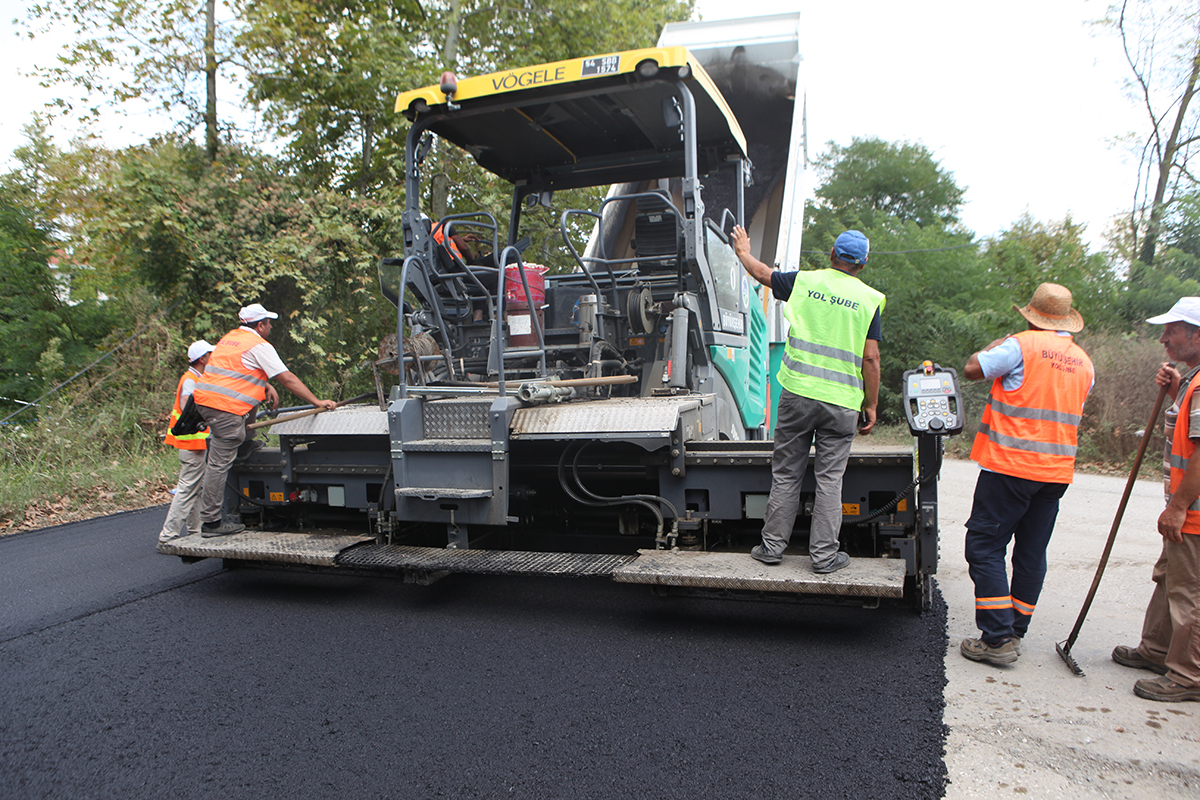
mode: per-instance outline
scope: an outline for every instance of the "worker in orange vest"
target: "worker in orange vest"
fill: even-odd
[[[163,527],[159,535],[159,542],[163,543],[180,536],[185,529],[190,536],[200,533],[201,522],[199,501],[203,487],[206,459],[206,441],[209,435],[207,431],[177,435],[171,433],[208,362],[214,346],[202,339],[192,343],[187,350],[189,366],[179,380],[164,442],[177,448],[181,465],[178,483]]]
[[[998,665],[1016,662],[1046,575],[1046,553],[1062,497],[1073,478],[1078,429],[1084,404],[1095,377],[1091,360],[1070,336],[1085,327],[1080,313],[1072,308],[1071,291],[1057,284],[1042,283],[1025,307],[1012,306],[1027,320],[1028,330],[996,340],[969,358],[963,373],[970,380],[994,380],[971,455],[980,466],[971,515],[966,524],[965,554],[975,588],[976,622],[982,636],[961,640],[960,653],[968,659]],[[1011,541],[1012,579],[1010,584],[1004,559]]]
[[[223,506],[227,476],[247,433],[247,416],[265,399],[276,409],[280,398],[268,381],[276,380],[298,397],[315,407],[331,410],[336,407],[335,401],[317,398],[299,378],[289,371],[267,339],[279,314],[266,310],[261,304],[255,303],[241,309],[239,313],[240,327],[229,332],[216,345],[201,381],[195,388],[195,402],[210,431],[201,516],[203,537],[223,536],[244,531],[245,525],[223,519]]]
[[[1200,458],[1194,454],[1200,435],[1200,404],[1194,401],[1200,358],[1200,297],[1182,297],[1167,313],[1148,319],[1148,323],[1165,325],[1160,340],[1169,359],[1187,365],[1184,372],[1167,362],[1161,365],[1155,380],[1176,401],[1165,415],[1165,451],[1166,507],[1156,523],[1163,540],[1163,549],[1151,575],[1155,588],[1145,613],[1141,640],[1136,647],[1116,646],[1111,659],[1124,666],[1152,671],[1160,677],[1136,680],[1133,690],[1140,697],[1161,702],[1200,701],[1200,499]]]

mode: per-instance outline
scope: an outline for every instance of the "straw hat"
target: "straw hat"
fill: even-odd
[[[1072,294],[1066,287],[1052,283],[1044,283],[1038,286],[1027,306],[1023,308],[1014,304],[1013,308],[1032,324],[1042,329],[1072,332],[1083,330],[1084,322],[1079,312],[1071,308],[1072,302]]]

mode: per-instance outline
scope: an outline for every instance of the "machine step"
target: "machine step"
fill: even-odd
[[[545,575],[613,578],[616,582],[701,589],[898,599],[903,597],[906,566],[903,559],[853,558],[849,566],[828,576],[814,573],[806,556],[787,556],[781,565],[765,566],[744,553],[642,550],[636,555],[485,550],[377,544],[372,536],[332,531],[278,532],[246,531],[240,534],[211,538],[188,536],[158,544],[158,552],[190,559],[211,558],[389,572],[452,573],[499,575]]]
[[[480,499],[493,497],[493,491],[489,489],[470,489],[454,487],[398,487],[395,491],[398,497],[428,500],[450,499],[455,500]]]
[[[852,559],[848,567],[827,575],[813,573],[808,556],[785,556],[782,564],[769,566],[755,560],[745,553],[639,550],[638,558],[613,570],[613,579],[618,582],[704,589],[751,591],[898,599],[904,597],[905,560],[872,558]]]
[[[637,558],[629,555],[590,554],[438,548],[395,545],[362,545],[345,551],[336,558],[336,566],[375,570],[379,569],[434,572],[446,572],[500,575],[521,575],[608,576],[619,566]]]
[[[251,531],[221,537],[205,538],[199,535],[183,536],[158,545],[158,552],[191,559],[216,558],[333,567],[338,553],[351,546],[374,541],[372,536],[348,534],[340,531],[314,531],[300,533]]]

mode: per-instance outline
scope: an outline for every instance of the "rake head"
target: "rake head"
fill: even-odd
[[[1084,672],[1079,666],[1070,652],[1071,643],[1067,641],[1056,643],[1056,649],[1058,654],[1076,676],[1085,676]]]

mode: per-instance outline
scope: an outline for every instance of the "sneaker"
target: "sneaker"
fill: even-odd
[[[224,521],[222,522],[206,522],[202,524],[202,538],[210,538],[224,536],[239,533],[245,530],[245,526],[241,524]]]
[[[829,563],[821,566],[814,565],[813,572],[820,574],[826,574],[834,572],[848,566],[850,562],[850,557],[843,551],[839,551]]]
[[[1127,667],[1148,670],[1164,676],[1169,668],[1151,661],[1140,654],[1136,647],[1116,646],[1112,652],[1112,661]]]
[[[966,638],[961,641],[960,651],[963,656],[970,660],[998,665],[1010,664],[1016,662],[1019,656],[1014,641],[1010,639],[999,645],[989,645],[980,639]]]
[[[1164,702],[1195,701],[1200,701],[1200,687],[1189,687],[1180,684],[1164,676],[1153,679],[1144,679],[1136,681],[1133,692],[1138,696],[1147,699]]]
[[[1022,653],[1023,636],[1014,635],[1011,640],[1013,642],[1014,648],[1019,657]]]
[[[781,563],[782,559],[781,555],[774,555],[766,552],[761,545],[755,545],[749,553],[755,560],[768,565],[777,565]]]

